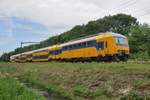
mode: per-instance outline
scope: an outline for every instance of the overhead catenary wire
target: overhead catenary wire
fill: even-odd
[[[136,4],[138,0],[132,0],[128,1],[125,3],[123,3],[119,6],[121,7],[114,8],[114,11],[112,7],[111,12],[112,13],[114,13],[125,9]]]
[[[128,6],[132,6],[130,5],[134,3],[138,0],[134,0],[134,2],[130,0],[128,0],[124,2],[117,5],[117,7],[115,7],[103,10],[99,13],[102,13],[103,14],[108,12],[114,13],[119,10],[122,10],[124,7],[124,5]],[[109,14],[110,14],[111,13],[109,13]]]
[[[128,0],[130,1],[127,1],[121,4],[120,5],[118,8],[114,8],[114,11],[112,7],[111,11],[112,9],[111,13],[115,13],[119,11],[121,11],[135,5],[136,3],[137,5],[138,0],[133,0],[135,1]],[[135,10],[136,17],[144,17],[148,15],[150,15],[150,11],[148,12],[144,12],[150,10],[150,8],[147,7],[139,10]]]

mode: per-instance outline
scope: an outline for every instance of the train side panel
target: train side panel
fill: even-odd
[[[37,51],[39,52],[34,52],[32,55],[32,61],[35,62],[41,62],[48,61],[48,48],[47,50]]]

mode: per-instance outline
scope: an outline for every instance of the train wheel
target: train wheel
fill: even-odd
[[[116,62],[120,62],[120,60],[117,56],[113,56],[112,59],[112,60]]]

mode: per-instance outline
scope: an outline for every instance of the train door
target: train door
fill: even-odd
[[[102,40],[98,42],[96,48],[99,52],[100,57],[101,56],[105,56],[104,53],[105,55],[104,51],[105,47],[104,44],[104,40],[103,42]]]
[[[108,54],[108,41],[107,40],[105,41],[104,42],[105,54],[105,55]]]

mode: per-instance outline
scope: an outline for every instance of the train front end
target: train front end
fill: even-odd
[[[129,56],[129,46],[127,37],[123,36],[125,35],[117,34],[112,35],[114,36],[115,45],[116,57],[115,55],[116,58],[115,59],[119,60],[126,61]]]

